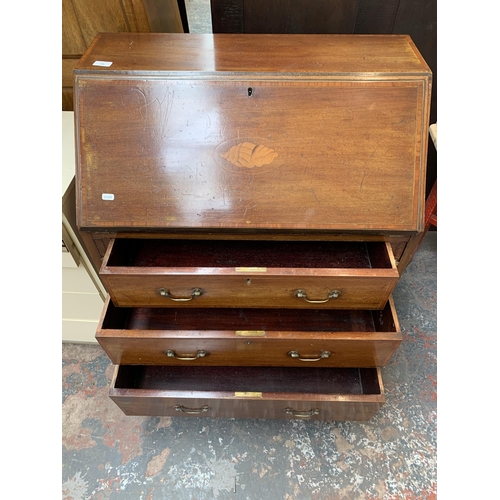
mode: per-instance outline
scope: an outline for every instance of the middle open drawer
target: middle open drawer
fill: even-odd
[[[385,365],[399,345],[402,339],[393,301],[391,296],[384,309],[379,311],[320,309],[303,310],[283,309],[257,309],[229,308],[225,309],[139,308],[117,308],[108,297],[97,331],[96,338],[114,364],[229,366],[314,366],[347,367],[373,367]]]
[[[100,276],[116,306],[129,306],[201,308],[206,307],[315,308],[360,309],[382,309],[395,286],[399,277],[391,246],[389,242],[299,241],[191,240],[147,239],[115,239],[110,241],[100,272]]]

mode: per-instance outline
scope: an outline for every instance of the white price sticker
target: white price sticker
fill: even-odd
[[[102,196],[102,200],[114,201],[114,194],[107,193],[103,193]]]
[[[112,64],[112,62],[104,61],[95,61],[93,64],[93,66],[110,67]]]

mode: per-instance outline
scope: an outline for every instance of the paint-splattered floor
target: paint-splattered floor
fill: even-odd
[[[436,498],[436,273],[437,232],[430,232],[397,286],[394,297],[403,334],[403,343],[383,371],[387,402],[375,417],[368,423],[194,418],[167,418],[126,417],[106,395],[113,368],[100,346],[63,344],[63,439],[62,498],[67,500],[120,499],[154,500],[165,499],[183,500],[222,499],[274,500],[393,499],[423,500]]]

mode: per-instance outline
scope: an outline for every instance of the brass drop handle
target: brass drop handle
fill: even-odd
[[[188,356],[179,356],[172,350],[168,350],[164,352],[168,357],[172,357],[178,360],[185,361],[190,361],[195,360],[199,358],[207,356],[209,354],[208,352],[203,350],[199,350],[196,355]]]
[[[193,300],[194,298],[202,295],[204,291],[200,288],[194,288],[191,293],[191,297],[173,297],[167,289],[163,288],[158,288],[158,292],[160,296],[165,297],[173,301],[180,302],[185,302]]]
[[[288,354],[291,358],[296,358],[300,360],[301,361],[319,361],[319,360],[328,358],[331,354],[331,352],[329,351],[322,351],[319,357],[314,358],[308,357],[301,357],[299,353],[296,351],[289,351]]]
[[[319,414],[320,410],[316,408],[309,410],[295,410],[289,407],[286,408],[282,411],[289,415],[300,418],[308,418]]]
[[[199,408],[190,408],[180,405],[176,405],[175,407],[174,405],[174,410],[179,411],[186,414],[198,414],[209,411],[209,406],[205,405]]]
[[[296,290],[294,294],[296,298],[303,299],[308,303],[317,304],[327,303],[330,299],[335,299],[339,297],[340,295],[340,291],[338,290],[333,290],[329,292],[327,299],[323,300],[311,300],[307,298],[307,295],[305,291],[301,290]]]

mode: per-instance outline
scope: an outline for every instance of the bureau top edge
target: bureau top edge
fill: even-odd
[[[187,73],[243,75],[247,73],[270,75],[347,76],[355,75],[374,76],[431,76],[431,71],[408,35],[301,35],[203,34],[153,33],[100,33],[95,38],[86,52],[81,58],[74,70],[75,75],[91,74],[148,73]]]

